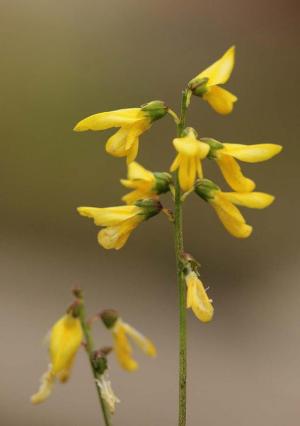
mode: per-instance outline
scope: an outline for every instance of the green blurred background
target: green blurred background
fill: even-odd
[[[237,45],[236,67],[227,88],[240,97],[232,115],[225,117],[218,116],[200,99],[193,99],[188,121],[204,136],[240,143],[272,142],[285,145],[283,153],[270,162],[245,166],[244,171],[256,181],[258,189],[276,195],[277,201],[266,211],[244,211],[249,222],[254,226],[254,233],[248,240],[238,241],[226,233],[209,207],[195,197],[189,197],[185,209],[185,247],[202,263],[202,277],[214,301],[216,318],[206,326],[188,312],[189,337],[188,424],[211,426],[297,426],[299,422],[300,373],[299,369],[300,347],[298,270],[299,254],[299,200],[297,187],[299,166],[299,2],[291,0],[215,1],[62,0],[1,0],[0,32],[1,74],[1,305],[1,383],[0,396],[1,426],[101,425],[94,387],[84,353],[79,354],[70,382],[64,386],[57,386],[51,399],[35,408],[29,404],[29,396],[37,390],[39,378],[47,365],[46,347],[42,345],[43,336],[69,303],[71,286],[79,283],[84,289],[90,314],[109,306],[118,309],[126,320],[136,326],[155,341],[160,355],[155,361],[137,355],[141,369],[134,375],[121,371],[112,356],[110,373],[114,388],[121,400],[115,418],[115,425],[159,426],[176,424],[177,378],[177,291],[171,227],[162,214],[140,227],[120,252],[105,251],[96,244],[96,229],[92,222],[78,216],[75,209],[79,205],[117,206],[124,191],[117,181],[126,175],[124,161],[105,155],[104,142],[112,132],[75,134],[71,129],[78,120],[93,113],[138,105],[158,97],[177,110],[180,91],[188,80],[219,57],[232,43]],[[174,155],[171,143],[175,129],[170,118],[164,118],[141,138],[139,161],[152,170],[167,170]],[[110,344],[110,335],[98,325],[95,338],[99,345]],[[207,175],[221,183],[219,171],[210,163],[205,168]]]

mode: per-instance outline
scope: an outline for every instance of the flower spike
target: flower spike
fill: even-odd
[[[114,341],[114,348],[117,359],[122,368],[128,371],[134,371],[138,368],[138,364],[132,356],[132,348],[130,343],[128,337],[132,339],[137,346],[147,355],[151,357],[156,357],[156,349],[153,343],[134,328],[121,319],[116,311],[112,310],[107,310],[102,312],[101,317],[104,324],[112,333]]]
[[[98,131],[104,130],[115,127],[120,128],[114,135],[109,138],[106,144],[106,151],[110,154],[116,157],[127,157],[128,164],[135,160],[138,152],[139,140],[139,136],[150,128],[153,122],[161,118],[166,114],[168,110],[163,101],[153,101],[138,108],[123,109],[95,114],[88,117],[78,122],[74,128],[75,131],[80,132],[89,130]]]
[[[46,400],[50,396],[54,384],[57,378],[63,383],[67,381],[77,352],[81,344],[83,338],[83,334],[79,319],[71,312],[65,315],[55,323],[51,330],[49,350],[51,363],[47,372],[42,376],[41,385],[37,393],[32,396],[31,401],[34,405],[40,403]]]
[[[203,199],[208,202],[214,209],[223,225],[230,234],[237,238],[247,238],[252,232],[252,227],[248,225],[239,210],[235,205],[238,205],[250,208],[261,209],[268,207],[274,201],[275,197],[266,193],[256,192],[245,193],[231,192],[222,192],[218,186],[208,179],[203,179],[198,181],[195,188],[195,192]]]
[[[160,212],[162,207],[159,201],[149,199],[137,201],[134,205],[103,208],[89,207],[78,207],[77,210],[80,215],[94,219],[95,225],[105,227],[105,228],[98,233],[98,242],[104,249],[114,249],[118,250],[124,246],[133,230],[144,221]]]
[[[255,190],[255,182],[244,176],[238,163],[236,160],[238,160],[250,163],[262,162],[270,159],[281,152],[282,146],[275,144],[262,144],[248,145],[228,143],[222,143],[210,138],[202,138],[200,139],[211,147],[207,157],[216,161],[222,173],[225,180],[232,189],[238,192],[249,192]]]
[[[188,86],[194,95],[199,96],[206,100],[213,109],[220,114],[225,115],[230,113],[233,108],[233,104],[237,101],[237,97],[225,89],[218,86],[227,82],[233,70],[235,59],[235,47],[233,46],[228,49],[222,57],[209,67],[203,71],[190,81]]]

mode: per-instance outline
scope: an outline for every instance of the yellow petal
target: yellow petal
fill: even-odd
[[[187,294],[187,307],[191,307],[195,315],[200,321],[204,322],[208,322],[212,319],[214,311],[211,301],[208,297],[203,285],[201,281],[197,276],[195,272],[191,272],[186,276]]]
[[[155,357],[157,353],[154,344],[148,339],[127,323],[123,323],[123,326],[127,335],[133,339],[133,340],[143,352],[147,354],[148,356]]]
[[[134,161],[137,156],[138,153],[139,143],[138,137],[133,143],[129,149],[127,153],[127,162],[128,166],[132,161]]]
[[[132,162],[128,167],[128,179],[131,180],[142,180],[150,182],[154,182],[154,178],[153,173],[146,169],[142,166],[136,162]]]
[[[192,158],[187,157],[189,156],[182,155],[179,168],[179,172],[178,174],[180,186],[182,190],[182,191],[186,192],[193,188],[194,183],[196,178],[197,168],[195,160]]]
[[[170,172],[173,172],[177,170],[180,164],[180,162],[181,154],[178,154],[175,158],[173,162],[170,167]]]
[[[235,46],[232,46],[227,50],[223,56],[209,67],[203,71],[196,77],[197,79],[208,78],[208,86],[226,83],[230,77],[234,66],[235,58]]]
[[[203,95],[203,99],[207,101],[212,108],[218,113],[224,115],[231,113],[233,108],[233,104],[237,101],[237,97],[230,92],[218,86],[213,86]]]
[[[127,128],[120,128],[115,134],[110,137],[106,143],[105,150],[106,148],[106,152],[116,157],[123,157],[127,155],[128,151],[126,148],[126,143],[129,131],[129,129]]]
[[[237,238],[246,238],[250,235],[252,231],[252,227],[246,224],[244,219],[242,216],[242,220],[239,219],[240,213],[238,214],[231,208],[235,206],[228,208],[228,200],[223,200],[223,203],[216,203],[213,201],[210,202],[214,208],[220,220],[228,232],[232,235]]]
[[[136,216],[123,222],[119,225],[115,226],[110,226],[102,230],[98,234],[98,242],[103,248],[108,249],[114,249],[119,250],[124,246],[133,230],[140,224],[143,219],[142,215]]]
[[[129,130],[126,142],[126,150],[129,150],[133,145],[141,134],[145,132],[146,130],[150,128],[150,122],[147,118],[147,120],[141,120],[139,121],[134,125],[129,128]]]
[[[180,138],[176,138],[173,140],[173,144],[178,153],[185,155],[185,156],[194,157],[196,156],[202,159],[206,157],[210,149],[208,144],[202,142],[197,140],[193,134]]]
[[[67,314],[58,321],[51,329],[50,344],[49,348],[52,366],[52,372],[55,376],[62,372],[69,371],[73,362],[75,356],[81,344],[83,337],[83,335],[79,319]]]
[[[98,113],[90,116],[78,122],[74,128],[75,131],[82,131],[93,130],[95,131],[108,129],[114,127],[121,127],[125,125],[131,125],[135,123],[139,120],[143,120],[145,118],[145,114],[141,110],[140,108],[130,108],[128,109],[122,109],[113,111]]]
[[[55,377],[51,370],[51,365],[50,368],[42,377],[41,380],[41,384],[39,389],[38,392],[31,397],[31,402],[34,404],[38,404],[43,402],[51,395],[55,379]]]
[[[275,197],[269,194],[258,192],[241,193],[233,192],[222,192],[222,197],[226,199],[232,203],[250,208],[262,209],[268,207],[274,201]]]
[[[224,150],[221,151],[227,154],[231,155],[240,160],[246,162],[253,163],[265,161],[270,159],[282,151],[282,146],[275,144],[262,144],[248,145],[236,144],[224,143]]]
[[[120,224],[120,223],[129,219],[141,213],[141,209],[136,206],[118,206],[116,207],[101,208],[91,207],[78,207],[77,210],[80,215],[95,219],[94,220],[94,223],[99,226],[112,226]]]
[[[117,359],[121,366],[123,368],[128,371],[135,371],[138,367],[137,362],[133,359],[132,354],[132,349],[127,337],[124,329],[120,323],[117,323],[113,330],[114,343],[114,347]]]
[[[238,192],[248,192],[252,191],[255,187],[255,183],[250,179],[245,177],[242,173],[241,169],[239,165],[235,159],[228,155],[220,155],[216,160],[226,181],[231,188]]]

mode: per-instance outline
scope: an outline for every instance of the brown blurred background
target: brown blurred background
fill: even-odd
[[[226,233],[208,206],[195,197],[190,197],[185,208],[185,247],[202,263],[202,277],[214,300],[215,318],[211,324],[203,325],[188,312],[189,335],[188,424],[211,426],[295,426],[299,424],[300,374],[299,241],[298,237],[299,221],[298,173],[299,169],[299,2],[291,0],[215,1],[62,0],[1,0],[1,160],[0,174],[1,182],[1,357],[0,423],[4,426],[57,426],[102,424],[89,368],[83,350],[78,357],[71,380],[67,385],[56,387],[51,399],[39,407],[32,407],[28,401],[48,363],[43,337],[70,301],[70,287],[80,283],[84,290],[90,314],[106,307],[118,308],[123,316],[155,341],[160,353],[155,362],[137,354],[141,369],[135,375],[120,371],[113,357],[111,364],[113,387],[121,400],[115,418],[115,425],[155,426],[176,424],[177,382],[177,292],[171,228],[162,214],[139,228],[120,252],[105,251],[97,245],[95,225],[75,213],[77,205],[116,206],[124,192],[117,180],[125,175],[124,161],[105,155],[104,143],[111,132],[75,134],[71,129],[79,119],[96,112],[139,105],[158,97],[177,110],[180,91],[188,80],[219,57],[232,43],[237,45],[236,67],[227,88],[240,97],[233,114],[225,118],[217,115],[199,99],[193,99],[188,121],[204,136],[240,143],[274,142],[285,145],[283,153],[270,162],[243,167],[246,173],[257,181],[257,189],[277,195],[276,204],[264,211],[245,211],[246,218],[255,228],[253,235],[246,241],[236,240]],[[139,161],[152,170],[166,170],[174,155],[170,142],[175,133],[170,118],[156,123],[141,139]],[[98,325],[96,335],[99,345],[110,344],[110,335]],[[220,174],[211,163],[204,168],[209,176],[221,183]]]

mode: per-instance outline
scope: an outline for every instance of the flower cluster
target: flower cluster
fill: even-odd
[[[49,334],[49,351],[50,363],[48,369],[42,376],[39,390],[31,398],[32,404],[38,404],[44,402],[51,394],[55,383],[58,379],[62,384],[68,381],[75,358],[81,346],[87,350],[95,377],[96,385],[99,389],[101,397],[109,413],[113,414],[115,410],[115,405],[120,401],[113,392],[108,372],[108,363],[107,356],[111,351],[115,352],[117,360],[122,368],[128,371],[135,371],[139,366],[132,356],[132,348],[129,342],[128,337],[149,356],[153,358],[156,354],[156,349],[152,342],[120,318],[118,313],[114,310],[106,310],[101,313],[96,315],[90,320],[86,321],[84,314],[84,303],[81,291],[75,290],[74,293],[76,297],[75,302],[69,307],[67,311],[52,327]],[[104,347],[98,350],[94,350],[91,343],[90,330],[95,321],[102,319],[104,326],[112,332],[113,342],[113,347]]]
[[[252,231],[252,227],[248,225],[237,206],[261,209],[270,205],[275,198],[271,195],[260,192],[254,192],[255,183],[243,174],[238,161],[252,163],[265,161],[280,153],[282,146],[268,143],[250,145],[221,142],[211,138],[199,137],[195,129],[190,127],[182,128],[178,136],[172,141],[177,154],[170,168],[170,172],[151,172],[135,161],[138,153],[139,138],[154,122],[168,114],[173,118],[178,128],[179,119],[176,114],[161,101],[152,101],[138,108],[123,109],[95,114],[80,121],[75,127],[75,131],[104,130],[114,127],[120,128],[106,143],[106,152],[117,157],[127,157],[127,179],[121,179],[121,184],[132,191],[122,197],[125,205],[105,208],[91,207],[78,207],[79,214],[93,219],[95,224],[104,228],[98,234],[98,243],[106,249],[119,249],[124,246],[133,230],[144,221],[165,210],[161,204],[160,195],[169,192],[174,196],[174,189],[177,181],[181,190],[181,202],[193,191],[213,207],[218,217],[228,232],[236,238],[248,238]],[[234,67],[235,57],[235,48],[231,47],[220,59],[200,73],[189,82],[185,91],[186,99],[185,108],[187,108],[192,95],[202,98],[219,114],[225,115],[231,112],[237,97],[221,86],[228,81]],[[183,262],[183,266],[187,288],[187,307],[192,309],[196,316],[203,322],[210,321],[213,315],[213,306],[199,277],[198,268],[194,268],[189,260]],[[145,344],[119,319],[112,328],[115,339],[123,349],[118,356],[121,364],[130,370],[135,369],[136,365],[130,358],[131,349],[126,338],[126,333],[137,341],[148,354],[152,347]],[[233,191],[223,192],[218,185],[206,178],[202,163],[206,159],[213,161],[218,165],[226,182]]]

